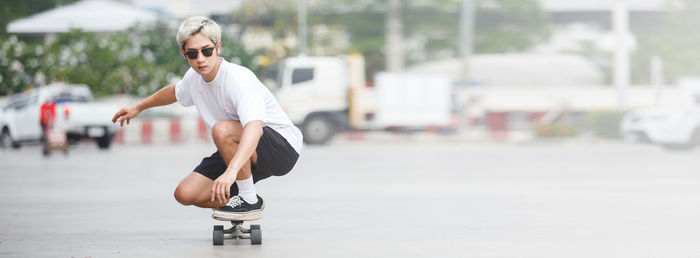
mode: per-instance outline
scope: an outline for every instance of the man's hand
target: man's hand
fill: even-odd
[[[127,124],[129,124],[131,119],[140,113],[140,111],[137,107],[133,106],[129,107],[121,108],[113,117],[111,122],[116,123],[118,122],[122,128],[125,120]]]
[[[235,181],[238,173],[229,172],[232,170],[228,170],[225,172],[215,180],[211,192],[211,200],[213,203],[216,199],[216,202],[227,202],[230,197],[230,188]]]
[[[142,111],[152,107],[161,106],[171,104],[177,101],[175,93],[175,85],[171,84],[161,89],[157,92],[152,95],[134,106],[122,108],[116,113],[112,119],[112,123],[119,123],[123,127],[125,120],[128,125],[131,119],[138,115]]]

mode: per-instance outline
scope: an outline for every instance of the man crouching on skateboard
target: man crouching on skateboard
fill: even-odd
[[[171,104],[177,101],[184,106],[195,105],[211,133],[218,151],[203,159],[195,169],[179,183],[174,193],[175,199],[182,204],[214,209],[212,218],[224,220],[253,220],[261,218],[264,205],[262,198],[256,194],[254,183],[271,176],[282,176],[289,172],[297,161],[302,145],[302,135],[299,129],[294,126],[271,93],[249,69],[229,62],[218,56],[221,50],[221,30],[218,24],[204,17],[191,17],[178,26],[177,41],[181,54],[191,67],[177,83],[165,87],[134,106],[123,108],[116,113],[112,120],[122,126],[144,110],[153,107]]]

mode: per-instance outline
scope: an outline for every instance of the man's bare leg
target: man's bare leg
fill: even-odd
[[[231,120],[222,120],[217,122],[212,129],[212,134],[214,142],[227,167],[237,151],[243,130],[243,128],[240,122]],[[253,153],[250,161],[246,163],[238,174],[236,179],[241,180],[249,178],[252,176],[251,171],[251,164],[257,164],[257,153]]]
[[[243,128],[239,121],[225,120],[221,120],[216,123],[212,129],[212,133],[213,139],[223,159],[228,166],[230,161],[231,161],[238,150],[241,137],[242,137]],[[257,161],[257,155],[254,151],[252,156],[237,173],[236,178],[236,182],[238,189],[238,196],[248,203],[253,204],[259,201],[255,190],[254,183],[252,178],[251,163]]]
[[[204,208],[218,208],[224,206],[227,202],[222,202],[210,201],[211,193],[211,189],[214,181],[201,174],[196,172],[192,172],[180,182],[175,191],[174,196],[178,202],[184,205],[193,205]]]
[[[218,208],[224,206],[226,202],[219,202],[210,200],[213,181],[200,173],[192,172],[180,182],[174,194],[177,201],[184,205],[193,205],[204,208]],[[243,129],[239,121],[224,120],[218,122],[212,130],[214,141],[224,161],[227,165],[236,153]],[[251,161],[255,163],[257,160],[257,156],[254,152],[252,159],[238,172],[237,180],[244,180],[252,177],[251,165]]]
[[[238,193],[235,198],[231,198],[229,202],[224,206],[214,210],[212,216],[214,218],[224,220],[253,220],[261,218],[264,207],[262,200],[256,193],[252,176],[251,164],[257,164],[257,155],[254,151],[252,156],[237,173],[235,183],[238,188]],[[239,121],[223,120],[216,123],[212,129],[212,136],[219,152],[227,166],[233,158],[238,150],[241,137],[242,137],[243,128]]]

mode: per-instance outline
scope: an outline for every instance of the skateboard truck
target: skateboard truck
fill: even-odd
[[[260,245],[262,242],[262,235],[260,225],[254,224],[250,225],[250,228],[245,228],[241,225],[245,222],[243,221],[231,221],[233,226],[231,228],[224,230],[223,225],[215,225],[213,232],[213,245],[223,245],[224,239],[235,239],[239,240],[244,239],[250,239],[252,245]]]

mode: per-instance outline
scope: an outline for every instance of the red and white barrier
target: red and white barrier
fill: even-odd
[[[113,141],[117,144],[172,144],[208,141],[210,139],[209,132],[205,124],[199,119],[188,119],[152,118],[147,119],[133,119],[129,125],[125,125],[116,132]]]
[[[200,140],[208,140],[210,135],[205,123],[204,122],[202,118],[198,119],[198,135]]]
[[[182,142],[182,135],[180,123],[178,119],[171,119],[170,122],[170,129],[169,127],[170,142],[177,143]]]

